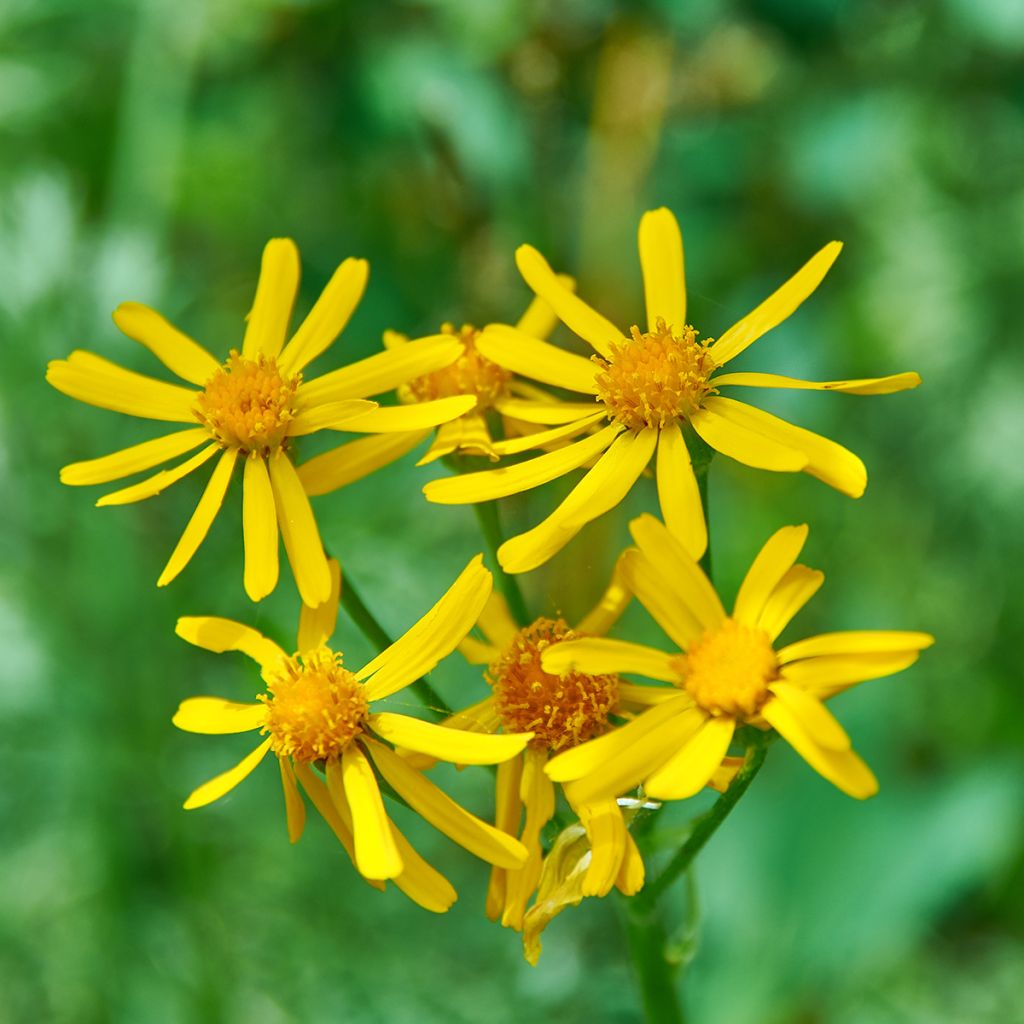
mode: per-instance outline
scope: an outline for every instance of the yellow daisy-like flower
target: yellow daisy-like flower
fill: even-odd
[[[299,784],[339,839],[360,873],[375,884],[390,879],[418,904],[436,912],[445,912],[457,896],[449,882],[417,854],[385,811],[376,773],[419,815],[478,857],[504,868],[517,868],[527,860],[527,850],[514,838],[467,812],[388,745],[461,764],[495,764],[521,754],[532,735],[482,736],[430,723],[374,706],[422,676],[456,648],[472,626],[491,593],[491,576],[477,555],[437,604],[399,639],[356,672],[344,668],[341,654],[326,646],[336,622],[341,582],[338,563],[329,563],[331,588],[328,600],[315,609],[305,606],[300,617],[296,653],[291,656],[256,630],[231,620],[208,617],[181,618],[176,626],[179,637],[215,653],[236,649],[257,661],[266,689],[256,703],[244,704],[213,697],[196,697],[183,701],[173,719],[176,727],[193,733],[222,734],[258,731],[266,738],[234,767],[198,787],[184,803],[186,809],[201,807],[222,797],[248,776],[271,750],[276,755],[281,774],[289,837],[297,843],[306,819]],[[314,765],[323,769],[325,782],[314,771]]]
[[[854,498],[864,492],[867,474],[861,460],[840,445],[717,392],[725,386],[817,389],[859,394],[883,394],[915,387],[921,380],[915,372],[871,379],[811,382],[765,373],[718,373],[719,369],[788,317],[816,288],[841,250],[840,242],[831,242],[764,302],[717,338],[701,340],[687,320],[682,238],[674,216],[664,208],[644,214],[638,231],[647,313],[646,331],[635,325],[624,332],[563,286],[540,253],[525,244],[516,251],[517,264],[528,285],[551,305],[560,319],[597,351],[590,361],[498,324],[487,328],[476,343],[483,355],[509,370],[591,398],[565,425],[532,436],[532,447],[587,435],[563,448],[508,467],[429,482],[424,489],[429,500],[442,503],[476,503],[528,490],[598,460],[560,506],[537,527],[505,542],[498,554],[505,571],[525,572],[548,561],[586,524],[618,504],[654,457],[658,495],[664,519],[696,559],[704,553],[708,537],[698,487],[682,428],[688,425],[712,448],[750,466],[777,471],[806,471]]]
[[[114,322],[124,334],[148,348],[186,387],[135,373],[81,349],[48,365],[47,381],[72,398],[128,415],[191,426],[97,459],[71,464],[60,470],[63,483],[89,486],[121,479],[201,448],[177,466],[99,498],[97,505],[121,505],[152,497],[217,456],[217,463],[195,511],[157,582],[165,586],[184,569],[206,536],[218,512],[239,458],[244,462],[243,487],[244,586],[251,599],[260,600],[274,590],[278,579],[278,534],[279,530],[303,601],[313,607],[328,598],[331,577],[301,473],[293,464],[293,439],[322,430],[344,430],[371,434],[370,443],[393,445],[394,432],[441,423],[465,413],[475,402],[471,397],[456,397],[423,404],[412,417],[407,410],[380,409],[365,399],[450,364],[460,356],[460,346],[449,336],[426,337],[398,352],[377,354],[309,381],[303,379],[304,368],[329,347],[347,324],[365,289],[369,264],[353,257],[343,261],[301,325],[285,345],[299,281],[299,253],[291,239],[273,239],[264,249],[260,276],[240,351],[233,350],[224,364],[150,308],[137,303],[123,303],[114,313]]]
[[[852,631],[824,634],[774,649],[775,639],[823,583],[823,573],[795,563],[807,535],[807,526],[784,527],[768,540],[748,571],[729,616],[703,570],[661,522],[644,515],[630,525],[637,547],[623,554],[623,572],[626,583],[680,650],[672,653],[617,639],[581,639],[550,647],[542,657],[544,669],[553,672],[635,673],[671,684],[678,689],[648,688],[661,702],[622,728],[557,756],[546,766],[550,778],[565,784],[577,802],[615,795],[642,784],[647,795],[656,799],[681,799],[698,793],[721,764],[737,726],[773,727],[817,772],[854,798],[867,798],[877,791],[876,777],[852,749],[849,736],[822,702],[861,681],[893,674],[913,664],[934,638],[922,632]]]

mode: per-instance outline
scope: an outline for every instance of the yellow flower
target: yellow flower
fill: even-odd
[[[399,353],[380,353],[309,381],[302,380],[305,367],[328,348],[344,328],[363,294],[369,269],[365,260],[348,258],[340,266],[297,331],[285,345],[299,280],[299,254],[291,239],[273,239],[264,249],[260,276],[240,352],[233,350],[224,364],[150,308],[137,303],[123,303],[113,315],[121,332],[146,347],[190,388],[131,372],[81,349],[48,365],[47,380],[61,392],[90,404],[129,415],[191,426],[103,457],[63,467],[60,480],[73,486],[106,483],[149,469],[201,447],[199,452],[172,468],[99,498],[97,505],[120,505],[152,497],[217,456],[216,466],[193,515],[157,582],[165,586],[184,569],[204,539],[220,508],[239,457],[244,461],[243,490],[244,586],[251,599],[262,600],[277,585],[279,529],[303,602],[315,606],[328,598],[331,578],[308,496],[326,489],[311,490],[293,464],[293,439],[322,430],[344,430],[372,434],[362,444],[394,445],[395,431],[435,425],[467,412],[475,400],[463,396],[423,404],[412,417],[405,409],[381,409],[362,399],[394,388],[415,377],[441,368],[459,358],[460,348],[451,337],[424,338]]]
[[[208,617],[180,618],[177,635],[215,653],[236,649],[257,661],[266,689],[255,703],[243,704],[212,697],[196,697],[183,701],[173,719],[176,727],[193,733],[218,734],[258,731],[266,738],[234,767],[198,787],[184,803],[186,810],[204,806],[233,790],[273,750],[280,767],[289,837],[296,843],[304,830],[305,810],[298,783],[335,833],[360,873],[374,884],[389,879],[418,904],[436,912],[445,912],[457,896],[450,883],[418,855],[386,813],[376,776],[378,772],[411,809],[468,850],[492,864],[511,869],[523,865],[528,853],[517,840],[470,814],[405,761],[388,744],[460,764],[493,764],[514,757],[524,749],[531,735],[477,736],[373,707],[428,672],[465,637],[491,592],[491,577],[477,555],[436,605],[398,640],[355,673],[344,667],[341,654],[326,646],[336,623],[341,581],[338,563],[330,562],[330,598],[316,609],[302,607],[295,655],[290,655],[256,630],[234,621]],[[326,783],[313,771],[315,765],[324,771]]]
[[[729,616],[704,572],[660,521],[643,515],[630,525],[637,547],[623,554],[623,575],[628,586],[680,650],[672,653],[625,641],[608,639],[576,639],[547,649],[541,661],[550,672],[627,672],[670,683],[677,689],[647,687],[661,702],[618,730],[557,756],[546,767],[551,779],[565,783],[577,802],[616,795],[642,783],[649,798],[678,800],[696,794],[721,764],[738,725],[774,728],[817,772],[853,797],[866,798],[878,791],[874,774],[853,751],[847,734],[822,701],[864,680],[890,675],[911,665],[934,638],[922,632],[850,631],[824,634],[774,649],[776,638],[823,583],[823,573],[795,563],[807,535],[807,526],[784,527],[768,540],[747,573]]]
[[[487,328],[477,342],[482,354],[509,370],[590,397],[564,425],[533,435],[532,447],[585,436],[563,448],[508,467],[429,482],[424,489],[429,500],[442,503],[475,503],[526,491],[593,462],[593,466],[560,506],[537,527],[507,541],[498,553],[506,572],[526,572],[549,560],[588,523],[619,503],[654,457],[659,501],[666,523],[696,559],[703,554],[708,540],[699,491],[682,429],[688,425],[712,448],[747,465],[772,471],[806,471],[850,496],[858,497],[867,485],[863,462],[840,445],[717,392],[724,386],[818,389],[858,394],[883,394],[917,386],[921,379],[913,372],[880,378],[815,383],[766,373],[715,373],[790,314],[815,290],[842,248],[832,241],[764,302],[717,338],[702,341],[687,320],[681,234],[673,214],[664,208],[646,213],[640,221],[639,246],[647,311],[646,331],[635,325],[624,332],[562,286],[544,258],[530,246],[520,246],[515,259],[526,282],[552,306],[559,318],[597,351],[590,361],[498,324]]]

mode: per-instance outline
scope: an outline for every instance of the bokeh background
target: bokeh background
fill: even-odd
[[[5,0],[0,6],[0,352],[0,1020],[76,1022],[626,1022],[638,1019],[617,900],[591,901],[551,925],[539,968],[523,962],[516,936],[483,919],[484,867],[429,830],[413,830],[426,853],[454,878],[462,897],[445,919],[364,886],[316,817],[296,849],[286,839],[277,778],[268,764],[220,805],[185,815],[182,796],[245,750],[245,737],[194,738],[169,726],[175,704],[189,693],[251,694],[254,680],[243,660],[193,650],[172,635],[177,614],[216,613],[250,620],[287,642],[297,614],[290,579],[259,609],[243,597],[237,494],[190,569],[166,591],[152,586],[199,493],[196,479],[138,507],[93,510],[98,490],[61,488],[57,468],[151,436],[153,426],[73,403],[44,385],[44,363],[81,345],[145,371],[161,371],[113,328],[108,314],[123,299],[149,301],[220,354],[239,342],[264,240],[285,233],[301,244],[304,309],[345,255],[369,257],[372,283],[360,311],[322,367],[377,350],[382,328],[429,334],[443,321],[514,319],[529,297],[511,262],[515,244],[533,241],[611,315],[628,324],[642,315],[634,232],[640,211],[664,203],[679,215],[686,239],[691,318],[705,336],[720,333],[833,236],[847,249],[812,301],[742,357],[745,367],[825,379],[919,369],[925,386],[891,398],[766,393],[762,404],[854,447],[871,469],[867,496],[855,503],[807,477],[774,477],[719,460],[711,470],[715,576],[728,593],[767,534],[786,521],[812,524],[806,559],[829,576],[796,631],[861,627],[928,628],[939,640],[913,670],[844,695],[835,705],[883,783],[879,797],[862,806],[829,787],[780,745],[745,800],[698,861],[699,930],[690,931],[683,892],[671,894],[692,1020],[736,1024],[1010,1024],[1024,1020],[1024,689],[1020,662],[1024,403],[1019,307],[1024,265],[1024,8],[1014,0],[686,0],[457,0],[305,2],[274,0]],[[399,632],[433,601],[479,545],[470,510],[426,505],[418,490],[429,474],[408,460],[316,504],[327,541],[390,631]],[[580,613],[600,589],[631,515],[654,501],[643,486],[628,507],[591,528],[526,585],[536,611]],[[434,681],[455,704],[482,696],[480,677],[450,658]],[[509,527],[536,521],[556,496],[548,491],[505,505]],[[487,811],[488,776],[445,779],[476,809]],[[668,814],[660,840],[676,845],[697,802]],[[338,640],[356,662],[367,648],[346,622]],[[633,609],[622,632],[655,639],[650,622]]]

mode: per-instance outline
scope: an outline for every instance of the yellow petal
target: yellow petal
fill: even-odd
[[[591,408],[588,415],[567,424],[546,430],[538,431],[493,443],[493,449],[496,455],[501,456],[516,454],[533,449],[541,449],[558,442],[574,438],[605,417],[604,410],[594,412]]]
[[[610,583],[595,606],[577,623],[576,630],[580,633],[601,636],[607,633],[623,614],[634,596],[625,582],[621,555],[615,565]]]
[[[405,455],[419,445],[427,435],[427,431],[402,434],[371,435],[339,446],[304,463],[297,470],[304,489],[310,497],[326,494],[358,480]]]
[[[674,687],[658,687],[620,682],[618,689],[618,705],[620,710],[636,707],[644,708],[659,704],[679,696],[679,690]]]
[[[806,459],[804,471],[843,493],[855,498],[861,496],[866,488],[867,474],[863,462],[854,454],[837,443],[746,404],[726,398],[714,397],[707,400],[705,412],[713,410],[715,414],[720,414],[740,429],[749,431],[773,443],[801,452]]]
[[[294,773],[306,793],[322,817],[335,834],[354,866],[355,856],[351,815],[344,797],[343,787],[340,793],[340,799],[337,806],[324,782],[319,778],[307,764],[295,762],[293,766]],[[384,882],[367,880],[374,887],[380,890],[385,889]]]
[[[194,645],[216,653],[235,651],[243,653],[257,662],[266,675],[275,671],[287,657],[284,651],[275,643],[251,627],[225,618],[199,616],[195,617],[182,617],[178,619],[175,631],[179,637]]]
[[[799,686],[784,680],[777,680],[768,687],[775,696],[797,720],[805,732],[819,745],[834,750],[842,751],[851,749],[850,738],[843,728],[827,708],[815,697]]]
[[[627,549],[622,556],[623,575],[627,585],[650,615],[681,650],[686,650],[703,636],[705,629],[687,602],[681,600],[677,591],[665,584],[665,575],[658,572],[652,560],[636,549]]]
[[[844,631],[823,634],[791,644],[781,649],[778,654],[781,665],[802,658],[818,657],[823,655],[876,654],[924,649],[934,644],[934,637],[927,633],[912,631],[878,630]]]
[[[297,787],[295,776],[289,758],[279,757],[278,761],[280,768],[286,813],[287,828],[290,842],[294,844],[300,840],[304,829],[306,815],[305,806]]]
[[[852,654],[816,657],[789,663],[782,667],[781,674],[784,679],[791,681],[815,694],[821,700],[853,685],[872,679],[893,675],[909,667],[917,661],[920,652],[912,650],[873,654]]]
[[[336,758],[328,759],[326,769],[328,789],[332,796],[339,790],[343,792],[352,816],[356,867],[365,877],[377,880],[392,879],[403,872],[403,863],[397,848],[373,769],[367,757],[357,745],[353,743],[344,748],[340,764]]]
[[[420,773],[409,767],[398,755],[375,741],[367,741],[368,749],[383,777],[408,804],[418,814],[454,841],[487,862],[508,868],[517,868],[525,861],[526,851],[518,841],[484,822],[460,806]]]
[[[708,538],[703,507],[689,452],[678,423],[672,423],[660,431],[656,465],[656,478],[659,503],[666,526],[677,538],[694,560],[699,560],[706,550]]]
[[[798,564],[792,567],[781,579],[766,601],[757,623],[758,628],[762,629],[774,641],[800,610],[818,590],[824,581],[824,573]]]
[[[616,888],[626,896],[634,895],[642,888],[645,880],[645,869],[642,857],[638,848],[628,830],[625,837],[625,850],[622,864],[619,875],[616,880]]]
[[[498,829],[514,837],[518,833],[522,814],[520,791],[523,763],[523,758],[515,758],[498,765],[496,780],[496,809],[495,824]],[[493,922],[501,918],[506,906],[507,884],[507,872],[504,868],[492,866],[488,886],[485,905],[486,916]]]
[[[540,837],[543,829],[555,813],[555,787],[542,771],[548,755],[543,751],[530,748],[523,757],[524,765],[520,785],[520,797],[526,812],[521,841],[528,857],[518,870],[506,872],[506,899],[501,921],[503,926],[521,931],[527,904],[536,887],[542,871],[543,851]]]
[[[147,499],[156,495],[192,472],[222,450],[219,444],[213,443],[186,461],[169,470],[162,470],[145,480],[102,496],[96,502],[97,507],[126,504]]]
[[[545,671],[558,675],[573,671],[593,675],[622,673],[635,674],[675,684],[680,682],[680,674],[673,666],[673,656],[647,646],[623,640],[597,637],[586,637],[552,644],[543,650],[542,664]]]
[[[328,599],[318,606],[313,607],[303,604],[300,614],[297,643],[299,652],[313,651],[322,646],[327,645],[336,627],[342,583],[340,563],[333,559],[329,559],[328,564],[331,580],[331,589]]]
[[[511,643],[520,628],[512,615],[506,600],[500,591],[493,589],[478,619],[477,624],[491,645],[497,648],[504,649]]]
[[[733,611],[733,618],[749,626],[756,626],[773,591],[794,564],[807,539],[808,528],[806,524],[798,526],[789,526],[781,528],[766,542],[750,567],[739,589]]]
[[[479,412],[471,411],[439,426],[434,439],[428,450],[417,462],[417,466],[425,465],[456,451],[466,454],[483,455],[496,461],[497,457],[486,420]]]
[[[287,334],[299,282],[300,271],[298,251],[292,239],[278,238],[269,241],[264,248],[260,273],[253,305],[248,315],[242,350],[243,357],[254,358],[260,354],[275,357],[279,354]]]
[[[529,490],[562,476],[586,463],[606,449],[624,428],[614,423],[593,435],[560,449],[515,465],[440,479],[429,482],[422,490],[429,501],[444,504],[461,504],[482,502]]]
[[[350,429],[349,422],[376,410],[378,406],[376,402],[358,399],[345,400],[312,405],[298,412],[288,425],[288,437],[303,436],[323,430],[331,430],[346,431]]]
[[[836,751],[820,746],[806,732],[795,715],[779,700],[771,699],[762,708],[761,715],[796,751],[813,769],[848,795],[857,799],[866,799],[878,792],[878,784],[874,775],[853,750]]]
[[[187,810],[198,808],[213,802],[225,795],[247,777],[262,760],[270,748],[272,738],[268,738],[235,766],[227,771],[216,776],[194,790],[182,805]]]
[[[279,527],[300,595],[304,603],[315,607],[327,600],[331,590],[331,576],[313,513],[299,477],[286,453],[279,451],[271,455],[268,461]]]
[[[735,729],[735,722],[731,717],[709,718],[682,748],[652,774],[644,783],[645,792],[654,799],[684,799],[694,795],[704,788],[725,757]]]
[[[98,407],[146,419],[193,424],[197,421],[192,409],[199,394],[195,391],[154,379],[125,369],[103,358],[78,349],[65,360],[50,361],[45,378],[56,389],[73,398]]]
[[[456,361],[463,353],[463,343],[450,335],[441,334],[414,340],[398,348],[381,352],[326,374],[300,386],[296,394],[296,401],[300,408],[347,399],[364,398],[392,390],[412,379],[445,367]]]
[[[60,481],[66,485],[79,486],[110,482],[147,469],[192,450],[209,438],[208,432],[202,428],[191,428],[149,440],[99,458],[70,464],[60,470]]]
[[[193,514],[188,523],[157,582],[157,586],[164,586],[171,582],[187,565],[205,538],[223,502],[235,465],[238,449],[228,449],[223,452]]]
[[[713,399],[706,399],[704,408],[696,410],[690,417],[691,424],[700,437],[713,449],[747,466],[778,472],[795,472],[804,469],[808,463],[808,457],[801,451],[772,439],[757,430],[724,415],[713,403]]]
[[[212,735],[241,733],[260,728],[265,722],[267,709],[264,703],[238,703],[215,697],[195,697],[182,701],[172,719],[172,724],[183,731]]]
[[[520,245],[515,255],[517,265],[524,279],[536,294],[548,302],[562,322],[606,357],[611,356],[611,346],[623,344],[627,341],[617,327],[580,299],[562,283],[541,254],[530,245]]]
[[[384,712],[370,715],[368,722],[371,728],[378,736],[396,746],[456,764],[467,765],[497,764],[522,753],[533,733],[484,735],[419,720],[406,715]]]
[[[497,400],[494,406],[502,415],[528,423],[551,425],[573,422],[591,414],[597,408],[593,402],[575,402],[551,400],[547,401],[523,398],[510,397]]]
[[[428,911],[435,913],[445,913],[457,899],[457,892],[447,879],[420,856],[393,822],[389,821],[393,837],[404,866],[403,871],[393,880],[395,885],[409,898]]]
[[[515,326],[520,331],[537,339],[547,339],[557,326],[558,318],[551,306],[539,296],[535,296]],[[558,279],[567,290],[575,291],[575,281],[569,275],[558,275]]]
[[[477,398],[473,395],[457,395],[451,397],[405,405],[381,407],[348,419],[344,423],[344,431],[362,433],[389,433],[425,430],[463,415],[476,406]]]
[[[251,600],[260,601],[275,589],[279,573],[278,550],[278,531],[274,497],[266,464],[262,456],[250,455],[245,460],[243,478],[243,533],[245,560],[244,565],[244,587]]]
[[[747,372],[738,372],[716,376],[712,382],[715,387],[728,386],[746,386],[776,388],[832,391],[861,395],[877,395],[888,394],[916,388],[922,381],[917,372],[907,372],[876,378],[815,382],[767,373]]]
[[[492,586],[492,574],[482,565],[482,556],[477,555],[467,566],[441,599],[414,625],[400,638],[356,673],[357,678],[367,681],[366,697],[372,702],[394,693],[431,670],[441,659],[451,653],[472,627],[486,602]]]
[[[207,382],[220,368],[216,359],[200,345],[175,327],[156,311],[140,303],[124,302],[114,311],[113,320],[122,333],[145,346],[169,369],[179,377],[199,387],[204,387]]]
[[[279,364],[284,374],[293,375],[297,373],[328,348],[343,331],[364,293],[370,267],[365,259],[348,258],[340,264],[305,319],[281,353]]]
[[[480,641],[472,636],[468,636],[457,645],[457,649],[470,664],[477,665],[488,665],[500,657],[501,651],[490,644]]]
[[[678,224],[673,214],[665,207],[644,213],[639,224],[639,253],[643,276],[648,325],[649,331],[654,332],[659,318],[663,319],[678,334],[685,325],[686,305],[683,244]]]
[[[513,372],[550,385],[585,394],[597,394],[595,380],[599,366],[584,357],[564,350],[503,324],[489,324],[477,338],[476,347],[484,357]]]
[[[611,890],[618,875],[625,849],[625,837],[626,831],[621,811],[615,799],[610,799],[584,804],[577,808],[581,824],[585,827],[591,850],[591,858],[582,886],[583,895],[603,897]]]
[[[824,247],[784,284],[750,313],[722,334],[711,348],[711,353],[718,365],[723,365],[743,351],[751,344],[790,316],[799,306],[818,286],[841,251],[842,243],[834,241]]]

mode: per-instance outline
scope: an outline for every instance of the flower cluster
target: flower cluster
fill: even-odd
[[[543,927],[565,907],[614,889],[632,896],[645,885],[642,828],[663,803],[748,785],[769,740],[779,735],[819,774],[856,799],[873,795],[879,786],[825,701],[854,684],[904,670],[933,639],[925,633],[881,630],[833,632],[780,644],[779,638],[825,577],[798,561],[809,527],[785,525],[763,543],[728,610],[708,574],[705,493],[708,464],[716,453],[770,472],[806,472],[854,499],[866,489],[865,465],[845,447],[725,394],[733,388],[801,388],[876,396],[917,386],[916,373],[818,383],[725,366],[792,313],[818,286],[842,249],[831,241],[751,313],[711,338],[688,321],[681,234],[670,211],[645,213],[638,232],[646,311],[644,323],[615,324],[593,308],[530,246],[519,247],[515,263],[536,297],[515,324],[444,326],[418,339],[388,329],[381,352],[313,377],[306,372],[345,328],[368,283],[366,261],[345,259],[296,331],[289,330],[300,274],[297,248],[286,238],[268,242],[243,339],[222,361],[148,307],[126,302],[113,315],[119,330],[145,347],[183,384],[144,376],[83,350],[50,364],[47,380],[72,398],[128,415],[175,424],[173,432],[60,470],[63,483],[93,486],[157,470],[98,499],[102,506],[148,499],[209,462],[214,469],[157,583],[165,586],[184,569],[208,533],[241,461],[244,590],[256,602],[277,588],[281,540],[302,602],[297,637],[290,651],[243,623],[215,617],[182,617],[176,633],[207,652],[242,652],[258,666],[249,700],[199,696],[182,700],[173,724],[193,734],[257,733],[258,745],[237,764],[193,790],[183,806],[197,809],[229,793],[272,752],[279,766],[288,836],[298,842],[310,803],[335,833],[361,877],[380,889],[389,881],[425,909],[443,913],[457,897],[451,883],[412,847],[388,812],[385,796],[400,802],[492,867],[484,906],[488,917],[522,933],[527,958],[536,963]],[[489,531],[500,589],[478,555],[421,619],[391,643],[324,548],[310,499],[331,493],[416,449],[430,439],[419,465],[443,459],[453,472],[424,485],[427,500],[442,504],[491,503],[585,469],[569,493],[537,526],[502,542]],[[661,517],[640,515],[596,606],[579,621],[528,614],[514,577],[544,564],[643,481],[651,465]],[[461,806],[427,776],[437,762],[496,766],[493,824]],[[424,677],[455,650],[480,670],[480,690],[448,709]],[[347,608],[380,652],[360,668],[351,668],[333,642],[340,605]],[[655,647],[610,635],[634,597],[667,637]],[[409,687],[441,721],[390,711],[385,699]],[[322,432],[358,435],[304,461],[299,457],[303,437]],[[549,342],[559,322],[594,350],[590,358]]]

